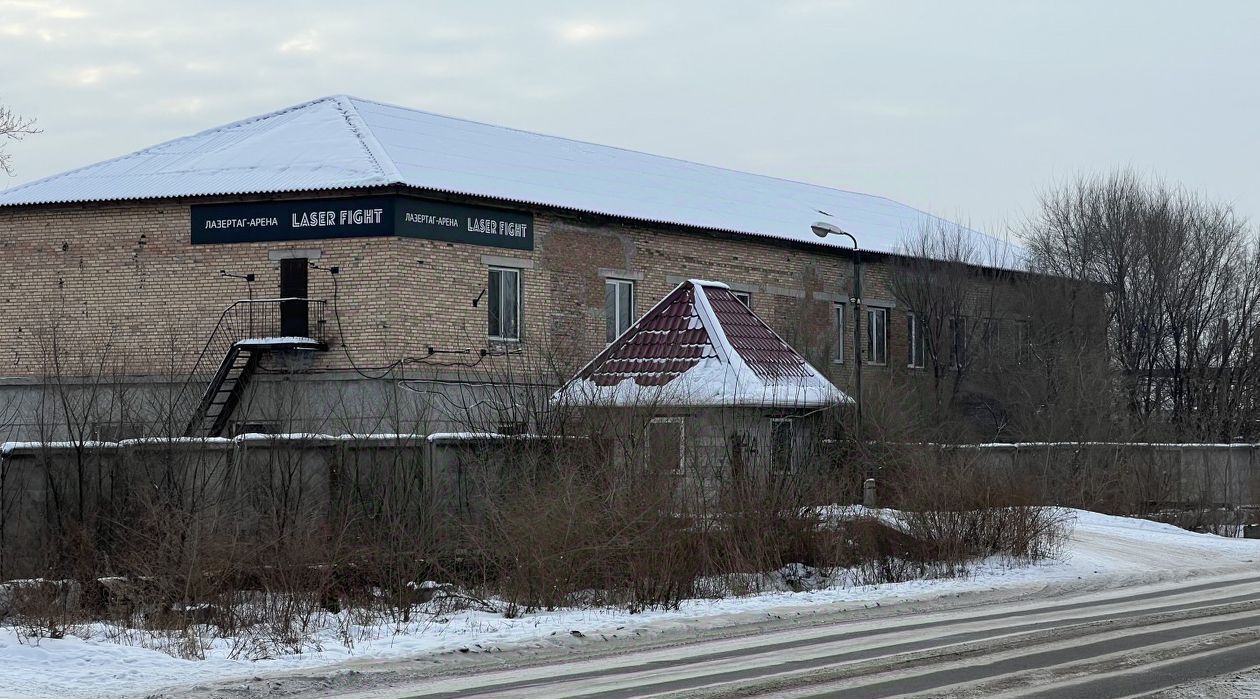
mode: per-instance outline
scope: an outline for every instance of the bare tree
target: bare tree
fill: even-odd
[[[7,174],[12,175],[11,156],[5,153],[2,146],[5,141],[18,141],[27,136],[41,132],[35,125],[35,120],[15,113],[8,107],[0,104],[0,170]]]
[[[994,387],[1006,403],[1011,414],[1012,431],[1022,439],[1061,441],[1131,439],[1127,423],[1113,419],[1116,412],[1112,376],[1106,354],[1106,330],[1104,302],[1099,286],[1071,279],[1035,274],[1018,275],[1012,287],[1014,305],[1025,319],[1017,328],[1024,334],[1002,359]]]
[[[1208,201],[1179,187],[1145,181],[1132,171],[1119,171],[1105,176],[1083,177],[1042,195],[1038,213],[1027,223],[1025,234],[1034,268],[1045,273],[1098,285],[1105,294],[1110,359],[1121,376],[1120,391],[1129,413],[1144,429],[1166,430],[1175,438],[1232,440],[1253,433],[1256,376],[1255,332],[1260,300],[1260,250],[1247,223],[1226,204]]]
[[[914,332],[920,335],[924,354],[924,368],[931,375],[935,408],[942,409],[954,408],[971,373],[982,369],[994,337],[1000,333],[995,316],[995,309],[1010,277],[1010,254],[1006,246],[961,226],[942,223],[921,230],[901,246],[891,282],[892,293],[913,317]]]

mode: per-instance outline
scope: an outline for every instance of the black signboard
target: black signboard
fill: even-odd
[[[402,236],[525,250],[533,250],[533,214],[506,210],[469,206],[404,197],[397,199],[397,234]]]
[[[357,197],[350,198],[201,205],[191,206],[191,243],[200,244],[303,240],[325,238],[388,236],[394,234],[394,197]]]
[[[271,242],[353,237],[400,236],[526,250],[533,250],[533,218],[531,213],[449,203],[404,196],[381,196],[203,205],[191,206],[191,242],[196,245],[253,242]]]

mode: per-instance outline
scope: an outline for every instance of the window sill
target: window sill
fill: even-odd
[[[523,344],[520,339],[501,338],[489,337],[487,340],[488,351],[493,354],[497,351],[513,351],[519,349]]]

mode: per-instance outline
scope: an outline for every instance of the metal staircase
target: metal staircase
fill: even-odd
[[[184,388],[197,381],[196,377],[209,368],[216,357],[223,357],[185,428],[185,436],[218,436],[222,435],[264,357],[273,352],[299,351],[326,351],[328,347],[324,337],[324,301],[302,298],[244,299],[225,309],[196,363]]]

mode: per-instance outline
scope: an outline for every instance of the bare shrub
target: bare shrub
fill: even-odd
[[[1191,531],[1227,537],[1238,537],[1247,522],[1246,512],[1218,507],[1191,507],[1182,509],[1158,511],[1147,515],[1149,519],[1166,523]]]
[[[81,628],[88,620],[80,605],[80,588],[74,581],[34,579],[13,581],[0,585],[0,623],[10,624],[16,628],[19,639],[35,643],[42,639],[61,639]]]
[[[521,449],[509,473],[483,474],[481,481],[488,496],[465,531],[474,550],[487,567],[484,582],[510,605],[527,612],[573,604],[579,591],[596,595],[584,601],[600,604],[625,603],[637,608],[673,606],[691,593],[691,582],[698,571],[684,544],[691,537],[686,520],[673,512],[672,481],[664,478],[631,480],[609,465],[569,460],[582,452],[568,449],[565,462],[540,463]],[[489,475],[497,477],[494,485],[488,481]]]
[[[973,450],[940,450],[925,456],[920,450],[894,469],[890,487],[894,507],[900,510],[899,520],[906,533],[927,547],[926,556],[930,559],[962,566],[977,557],[1003,555],[1022,560],[1035,560],[1055,555],[1070,533],[1070,519],[1063,510],[1045,504],[1024,476],[981,461]]]
[[[843,574],[846,582],[855,585],[873,585],[902,582],[929,577],[946,577],[955,570],[951,567],[941,568],[930,558],[931,552],[928,544],[871,516],[862,516],[847,520],[842,528],[852,546],[852,557]]]

